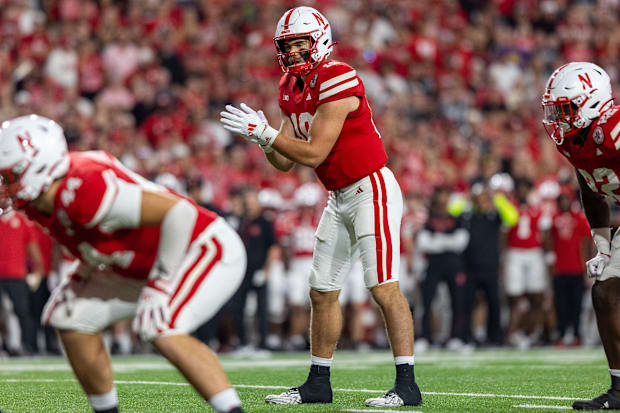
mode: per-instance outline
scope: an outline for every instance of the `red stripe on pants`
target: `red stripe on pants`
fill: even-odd
[[[374,219],[375,229],[376,251],[377,269],[378,279],[378,283],[383,283],[383,271],[382,248],[382,243],[380,225],[379,203],[378,198],[378,187],[375,181],[374,173],[369,176],[372,187],[373,193],[373,203]]]
[[[382,198],[383,212],[383,225],[385,234],[387,251],[386,264],[386,278],[387,280],[391,279],[392,261],[392,248],[391,235],[389,227],[387,205],[387,194],[386,187],[381,171],[376,172],[380,182],[380,186],[383,194]]]
[[[169,306],[180,291],[183,285],[187,279],[189,275],[194,269],[198,263],[202,260],[205,255],[207,251],[206,245],[201,245],[201,251],[198,257],[190,267],[184,274],[175,291],[171,296],[169,302]]]
[[[200,286],[200,285],[208,275],[215,265],[215,264],[221,260],[222,256],[222,249],[221,245],[215,237],[211,238],[216,248],[216,253],[210,262],[207,267],[198,278],[191,288],[187,295],[173,313],[171,317],[170,327],[174,328],[176,320],[180,312],[185,305],[189,302],[196,292]]]

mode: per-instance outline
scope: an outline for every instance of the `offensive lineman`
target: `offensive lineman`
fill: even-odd
[[[4,122],[0,131],[0,213],[14,208],[21,209],[81,261],[77,270],[55,289],[45,307],[41,320],[57,329],[70,363],[94,411],[100,413],[118,413],[118,402],[110,359],[99,332],[119,320],[133,318],[133,328],[143,339],[151,342],[157,350],[179,369],[200,395],[212,405],[217,412],[242,412],[240,401],[213,352],[188,334],[212,317],[233,294],[241,282],[245,269],[246,258],[243,244],[234,230],[215,214],[199,207],[195,203],[145,179],[124,167],[117,159],[104,152],[68,152],[62,128],[51,120],[31,114]]]
[[[576,410],[601,410],[620,409],[620,236],[616,235],[610,242],[610,214],[607,200],[620,203],[620,152],[620,107],[613,104],[610,78],[604,70],[595,64],[584,62],[572,62],[559,67],[549,78],[542,101],[544,115],[543,124],[559,150],[575,168],[581,191],[581,197],[585,213],[591,229],[591,233],[598,250],[597,255],[586,263],[588,276],[596,279],[592,289],[592,299],[597,319],[598,329],[608,362],[611,379],[611,389],[594,399],[574,402],[572,407]]]
[[[362,82],[353,68],[342,62],[327,59],[333,46],[329,21],[320,13],[311,7],[296,7],[285,12],[278,23],[274,40],[280,65],[284,73],[279,85],[279,104],[281,111],[280,131],[270,127],[261,110],[257,112],[242,103],[241,110],[229,105],[221,114],[224,127],[249,141],[261,145],[270,163],[279,170],[288,171],[297,163],[314,168],[320,180],[329,192],[329,200],[316,230],[310,284],[311,310],[311,365],[309,375],[305,383],[279,395],[267,395],[266,402],[275,404],[332,403],[330,371],[334,351],[341,332],[342,318],[338,296],[349,270],[354,252],[359,250],[363,265],[365,284],[382,310],[396,365],[396,379],[394,387],[382,396],[366,400],[367,406],[385,406],[422,405],[422,398],[414,377],[413,323],[408,304],[401,292],[398,283],[400,258],[399,237],[403,206],[402,194],[394,175],[385,165],[387,158],[379,133],[374,125]]]

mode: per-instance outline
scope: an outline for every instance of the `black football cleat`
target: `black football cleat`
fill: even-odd
[[[371,407],[390,407],[413,406],[422,406],[422,398],[421,393],[415,381],[412,385],[406,387],[402,386],[396,386],[381,396],[374,398],[370,398],[365,401],[365,405]]]
[[[294,387],[287,391],[276,395],[268,395],[265,399],[265,403],[276,404],[291,404],[314,403],[332,403],[333,394],[330,382],[329,368],[323,368],[313,365],[309,375],[305,383],[298,387]]]
[[[590,411],[601,410],[620,410],[620,392],[611,389],[601,395],[590,400],[578,400],[573,403],[572,408],[575,410],[586,410]]]

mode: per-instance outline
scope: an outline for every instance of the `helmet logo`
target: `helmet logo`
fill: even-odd
[[[312,13],[312,14],[315,18],[316,19],[318,24],[323,26],[323,30],[325,30],[327,28],[328,24],[326,24],[322,17],[322,16],[317,13]]]
[[[21,135],[17,135],[17,138],[20,144],[22,151],[26,154],[30,156],[36,156],[38,152],[38,151],[32,144],[32,139],[29,133],[30,132],[25,132],[25,138]]]
[[[586,89],[586,84],[591,90],[592,88],[592,83],[588,73],[586,71],[585,76],[585,77],[580,74],[578,75],[578,79],[581,81],[583,90],[585,91]]]

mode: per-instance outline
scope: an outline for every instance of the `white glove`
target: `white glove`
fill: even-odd
[[[269,126],[264,114],[261,115],[245,104],[241,103],[241,110],[231,105],[226,105],[226,110],[220,113],[221,116],[220,121],[225,129],[240,135],[250,142],[259,144],[263,149],[270,148],[278,135],[278,131]]]
[[[265,154],[273,152],[273,147],[272,149],[271,145],[265,144],[259,144],[260,148],[264,151]],[[262,110],[259,110],[257,113],[261,120],[268,124],[268,122]],[[273,143],[273,139],[272,142],[270,143]]]
[[[137,312],[132,325],[134,332],[138,334],[143,341],[150,341],[169,329],[171,314],[168,305],[170,296],[164,289],[160,289],[150,282],[142,289],[138,303]]]
[[[602,274],[604,269],[609,262],[611,257],[609,254],[598,252],[596,256],[588,261],[586,263],[588,277],[593,278],[597,278]]]

